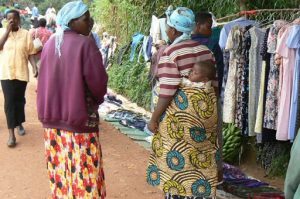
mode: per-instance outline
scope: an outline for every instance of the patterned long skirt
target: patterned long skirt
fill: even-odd
[[[44,137],[45,141],[45,152],[47,164],[47,169],[50,182],[51,193],[53,199],[81,199],[85,198],[96,199],[104,199],[106,195],[101,148],[99,138],[99,132],[91,133],[77,133],[55,129],[45,129]]]
[[[152,143],[152,150],[146,175],[148,184],[158,187],[172,198],[181,197],[205,197],[211,198],[216,196],[216,186],[218,181],[217,176],[217,162],[220,158],[219,146],[217,136],[217,100],[213,88],[206,89],[192,88],[181,88],[175,95],[170,105],[161,119],[159,126],[158,132],[154,135]]]

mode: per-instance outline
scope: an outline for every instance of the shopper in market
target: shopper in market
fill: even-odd
[[[218,43],[219,41],[211,36],[213,32],[212,29],[212,22],[213,24],[212,15],[208,12],[198,12],[196,16],[196,25],[194,33],[192,36],[192,39],[199,42],[199,43],[208,47],[213,53],[216,60],[217,71],[219,82],[218,88],[222,88],[223,72],[224,68],[223,59],[223,54],[221,49]]]
[[[213,37],[213,31],[212,27],[213,21],[212,14],[208,12],[200,12],[198,13],[197,13],[195,21],[196,21],[196,25],[193,36],[192,37],[193,40],[198,42],[201,44],[206,46],[213,52],[216,62],[218,81],[218,94],[219,98],[218,105],[218,117],[219,121],[218,122],[219,139],[219,143],[221,146],[223,142],[222,133],[222,112],[221,97],[219,96],[221,91],[223,78],[224,68],[223,57],[223,53],[219,45],[219,40]],[[222,161],[220,161],[221,162],[218,162],[219,173],[218,177],[220,183],[223,179],[223,171]]]
[[[167,17],[167,34],[172,44],[164,50],[158,65],[158,73],[160,88],[158,102],[147,128],[155,134],[152,143],[152,152],[150,156],[149,165],[147,169],[147,180],[148,184],[158,187],[165,192],[166,199],[188,198],[193,199],[200,197],[211,198],[216,197],[216,186],[218,181],[217,166],[217,160],[220,158],[218,149],[217,136],[217,101],[214,89],[205,90],[204,89],[180,87],[179,85],[183,77],[187,77],[196,62],[203,61],[207,61],[214,62],[214,58],[210,50],[206,47],[191,39],[191,34],[195,25],[195,18],[193,13],[189,8],[180,7],[174,10],[170,6],[166,13]]]
[[[108,78],[103,65],[101,54],[94,40],[89,37],[90,29],[90,14],[87,5],[80,1],[73,1],[68,3],[58,12],[57,19],[58,28],[56,34],[48,40],[42,51],[40,74],[38,79],[37,100],[38,118],[43,124],[48,175],[50,183],[52,198],[95,198],[104,199],[106,195],[101,147],[99,137],[99,122],[98,107],[104,100],[104,96],[107,90],[107,82]]]
[[[40,62],[40,58],[42,50],[42,48],[48,40],[52,34],[46,27],[46,23],[47,23],[45,18],[40,18],[38,22],[39,23],[39,27],[34,29],[30,30],[33,40],[38,38],[41,41],[42,45],[40,48],[41,49],[35,49],[39,51],[38,52],[35,57],[38,68],[39,68]]]
[[[16,146],[16,142],[15,129],[17,129],[19,135],[25,135],[25,130],[22,124],[25,122],[25,94],[27,83],[29,80],[29,74],[28,61],[32,65],[34,76],[37,76],[37,67],[34,60],[35,51],[30,33],[27,30],[20,28],[20,15],[18,11],[11,9],[6,12],[7,27],[0,29],[0,63],[1,71],[0,76],[2,89],[4,97],[4,109],[6,117],[8,130],[9,134],[9,138],[7,143],[8,147],[12,147]]]

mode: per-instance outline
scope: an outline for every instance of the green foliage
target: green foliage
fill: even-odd
[[[290,142],[268,142],[266,143],[257,145],[256,149],[257,149],[256,153],[257,157],[257,162],[261,164],[261,165],[265,170],[267,175],[271,177],[285,177],[286,172],[287,170],[290,157],[290,152],[292,145]]]
[[[290,158],[291,144],[289,143],[285,144],[283,144],[280,151],[279,152],[273,159],[271,163],[269,174],[271,176],[285,177],[287,171],[288,165]]]
[[[114,64],[110,67],[108,71],[109,77],[109,87],[113,89],[118,93],[127,97],[133,102],[137,103],[138,105],[143,107],[149,110],[151,95],[151,89],[148,77],[149,69],[145,65],[145,63],[139,63],[135,61],[130,63],[128,56],[125,56],[122,65]]]
[[[130,40],[133,33],[138,31],[148,35],[150,26],[151,18],[153,14],[159,17],[163,16],[165,11],[170,4],[176,7],[181,6],[189,7],[196,12],[203,10],[207,10],[213,12],[216,16],[218,18],[237,13],[242,8],[252,9],[279,8],[295,8],[299,7],[299,0],[264,0],[260,1],[246,0],[207,0],[205,1],[193,0],[124,0],[94,0],[92,4],[92,14],[96,21],[101,22],[103,32],[105,31],[113,35],[117,36],[119,43],[125,43]]]

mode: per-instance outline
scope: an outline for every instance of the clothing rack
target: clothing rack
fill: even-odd
[[[254,16],[254,17],[258,15],[263,15],[267,12],[268,13],[280,13],[281,15],[278,16],[284,15],[282,14],[284,13],[285,13],[290,16],[292,15],[290,14],[297,15],[298,12],[300,17],[300,8],[288,8],[286,9],[263,9],[255,10],[241,11],[235,14],[229,15],[228,16],[217,19],[218,24],[219,23],[223,23],[220,21],[223,21],[238,17],[244,16],[249,17]]]

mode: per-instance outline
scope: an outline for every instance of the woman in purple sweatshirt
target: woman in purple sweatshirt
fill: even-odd
[[[74,1],[66,4],[58,13],[57,20],[59,27],[56,34],[50,38],[44,47],[41,57],[41,66],[38,80],[37,99],[38,116],[45,130],[44,134],[48,174],[50,182],[51,193],[53,198],[98,198],[103,199],[106,195],[102,162],[102,157],[101,148],[99,140],[99,116],[97,110],[98,106],[103,102],[103,98],[106,93],[108,77],[102,63],[102,57],[94,41],[89,37],[90,15],[87,6],[81,1]]]

